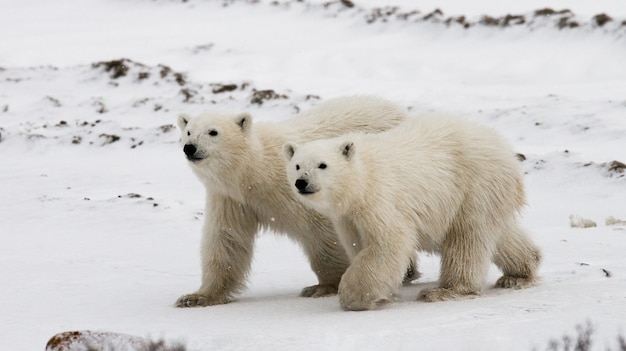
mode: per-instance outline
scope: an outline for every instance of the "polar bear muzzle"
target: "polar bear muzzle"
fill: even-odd
[[[197,161],[202,160],[202,158],[196,156],[197,149],[195,145],[191,144],[188,144],[184,145],[183,150],[188,160],[193,162]]]
[[[298,190],[298,192],[302,195],[309,195],[314,193],[318,191],[319,189],[313,184],[309,183],[306,179],[302,178],[300,178],[295,181],[295,186]]]

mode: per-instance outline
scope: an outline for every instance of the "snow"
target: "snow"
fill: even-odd
[[[624,333],[626,309],[626,226],[604,224],[608,216],[626,220],[626,177],[617,170],[609,171],[611,161],[626,162],[626,63],[626,6],[620,0],[550,2],[553,9],[571,8],[579,27],[559,29],[548,19],[531,19],[534,10],[546,7],[544,2],[458,1],[424,1],[419,9],[422,15],[441,7],[445,16],[465,15],[475,24],[483,14],[498,17],[511,13],[529,16],[526,25],[508,27],[447,25],[442,22],[388,20],[368,24],[365,17],[373,7],[388,5],[383,1],[363,0],[350,10],[337,2],[325,8],[320,1],[272,5],[268,2],[108,0],[0,1],[0,204],[0,301],[0,350],[42,350],[50,337],[61,331],[90,329],[182,341],[192,350],[231,349],[282,350],[354,349],[507,350],[545,349],[550,338],[559,338],[587,320],[594,324],[597,350],[614,345],[617,333]],[[401,290],[398,301],[375,311],[353,313],[340,310],[336,297],[309,299],[297,297],[301,288],[316,282],[300,249],[286,238],[263,232],[259,236],[248,289],[232,304],[195,309],[176,309],[172,305],[179,296],[197,289],[200,278],[198,247],[203,213],[203,189],[186,164],[178,143],[178,131],[172,126],[179,112],[196,113],[207,109],[250,110],[258,120],[279,120],[316,104],[321,99],[356,93],[378,94],[418,112],[447,109],[500,130],[526,158],[524,164],[529,205],[521,220],[544,252],[540,285],[527,290],[501,291],[487,288],[481,298],[428,304],[414,301],[419,289],[437,284],[438,257],[420,254],[422,278]],[[118,78],[95,64],[123,58],[129,72]],[[288,98],[251,104],[253,90],[272,89]],[[571,228],[570,214],[595,221],[597,228]],[[603,27],[592,24],[592,16],[604,12],[614,19]],[[236,84],[234,92],[212,93],[218,84]],[[499,272],[492,266],[487,283],[494,284]],[[410,1],[397,1],[405,11],[416,8]]]

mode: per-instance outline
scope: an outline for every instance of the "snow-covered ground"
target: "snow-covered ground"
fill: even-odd
[[[549,339],[573,333],[575,325],[591,321],[597,350],[616,346],[615,336],[626,331],[626,226],[604,224],[607,217],[626,218],[626,153],[626,4],[621,0],[524,1],[423,1],[421,7],[399,0],[397,10],[383,1],[277,1],[76,0],[0,2],[0,302],[0,350],[38,350],[57,332],[88,329],[183,341],[190,350],[237,349],[274,350],[426,349],[431,350],[544,350]],[[300,249],[284,237],[260,233],[248,289],[232,304],[194,309],[175,309],[174,300],[200,286],[199,243],[203,212],[203,188],[190,171],[180,149],[174,121],[179,112],[195,113],[211,109],[252,112],[258,120],[281,120],[326,98],[356,93],[378,94],[409,108],[414,113],[438,109],[458,113],[502,131],[523,155],[529,203],[522,222],[545,252],[540,286],[522,291],[499,291],[487,288],[482,298],[429,304],[414,301],[419,289],[437,284],[438,257],[421,254],[422,278],[401,290],[399,301],[374,312],[342,312],[335,297],[311,299],[297,297],[301,288],[316,282]],[[570,228],[571,214],[597,221],[594,228]],[[272,90],[278,99],[258,101],[259,91]],[[488,283],[494,283],[499,273],[493,267]]]

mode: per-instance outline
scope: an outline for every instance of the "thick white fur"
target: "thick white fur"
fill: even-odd
[[[244,288],[253,253],[254,241],[258,230],[262,228],[285,234],[301,244],[320,283],[306,288],[302,292],[303,296],[323,296],[336,293],[342,275],[350,263],[330,221],[318,213],[303,206],[292,192],[286,178],[282,146],[288,139],[300,142],[333,137],[352,131],[377,132],[396,126],[406,118],[406,112],[388,101],[370,96],[352,96],[331,100],[285,121],[277,123],[254,123],[250,114],[209,113],[193,118],[182,114],[177,121],[182,132],[181,143],[187,148],[193,147],[193,154],[188,157],[192,169],[206,187],[206,209],[202,240],[202,284],[196,293],[182,296],[177,302],[178,307],[206,306],[225,303]]]
[[[523,288],[534,284],[542,254],[516,222],[516,215],[525,203],[522,175],[510,145],[493,130],[467,121],[442,115],[432,114],[409,119],[398,127],[383,133],[369,135],[354,133],[327,140],[320,140],[300,145],[295,142],[286,143],[284,147],[289,181],[295,193],[305,205],[329,216],[336,227],[342,242],[353,262],[342,278],[339,288],[340,305],[345,309],[354,310],[372,309],[380,303],[392,300],[402,280],[404,270],[416,249],[441,254],[440,287],[422,290],[419,299],[426,301],[446,300],[481,293],[490,259],[504,272],[495,286],[505,288]],[[299,179],[302,192],[294,186]]]

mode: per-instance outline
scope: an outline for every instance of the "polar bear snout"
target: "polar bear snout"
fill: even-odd
[[[184,144],[183,150],[188,160],[192,161],[196,161],[202,159],[201,157],[197,157],[196,155],[197,149],[195,145],[191,144],[186,144],[185,146]]]
[[[307,181],[304,179],[297,179],[295,183],[296,188],[300,191],[298,192],[302,192],[306,191],[306,187],[308,186],[308,181]]]
[[[195,154],[196,150],[197,150],[195,146],[191,144],[186,144],[183,149],[183,150],[187,157],[191,157]]]
[[[295,183],[295,187],[297,188],[299,193],[303,195],[306,195],[315,193],[318,189],[313,184],[309,183],[309,181],[303,178],[298,178]]]

